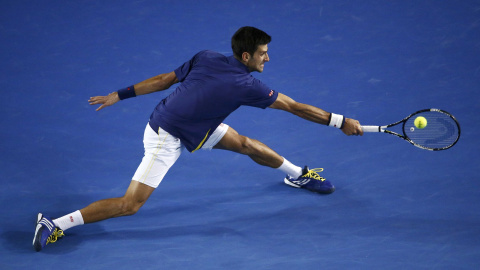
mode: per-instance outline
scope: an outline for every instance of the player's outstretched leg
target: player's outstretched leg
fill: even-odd
[[[64,237],[64,231],[70,228],[88,223],[92,223],[111,218],[135,214],[143,205],[155,189],[142,183],[132,180],[128,189],[123,197],[100,200],[91,204],[84,208],[54,220],[41,214],[38,214],[37,222],[33,242],[33,246],[36,251],[42,250],[47,244],[56,242],[58,238]]]
[[[243,136],[239,134],[233,128],[229,127],[228,131],[214,148],[219,149],[227,150],[247,155],[258,164],[281,170],[287,174],[284,182],[290,186],[298,188],[302,188],[319,193],[328,194],[335,191],[335,187],[327,180],[317,173],[323,171],[323,169],[309,169],[306,165],[303,169],[294,165],[267,146],[260,141]]]
[[[153,192],[155,188],[146,185],[137,181],[132,180],[124,196],[123,197],[106,199],[95,202],[80,210],[85,224],[92,223],[116,217],[133,215],[141,208]]]

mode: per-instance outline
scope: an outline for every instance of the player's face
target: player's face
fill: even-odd
[[[255,71],[259,72],[263,72],[265,62],[269,62],[269,57],[267,52],[268,50],[268,45],[266,44],[264,45],[259,45],[253,56],[249,58],[247,62],[247,66],[251,72]]]

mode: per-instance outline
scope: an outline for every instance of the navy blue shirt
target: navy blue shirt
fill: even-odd
[[[157,132],[159,127],[181,140],[188,151],[192,152],[200,148],[213,132],[224,120],[228,115],[243,105],[258,107],[264,109],[274,103],[279,94],[251,75],[247,67],[232,56],[228,57],[212,51],[201,51],[191,59],[175,70],[176,77],[181,83],[171,94],[160,102],[151,115],[149,125]]]

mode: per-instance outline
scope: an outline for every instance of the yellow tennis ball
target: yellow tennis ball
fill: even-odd
[[[414,121],[414,125],[419,129],[422,129],[426,127],[427,125],[427,121],[425,117],[421,116],[417,117]]]

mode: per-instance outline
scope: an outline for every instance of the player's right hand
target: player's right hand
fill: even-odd
[[[363,130],[359,122],[359,121],[353,119],[347,118],[345,119],[345,123],[342,129],[343,133],[347,135],[348,136],[352,135],[359,136],[357,135],[363,136]]]
[[[91,97],[88,101],[90,105],[93,105],[102,104],[101,106],[96,109],[96,111],[98,111],[104,108],[112,105],[121,100],[119,98],[117,92],[112,92],[114,93],[111,93],[107,96],[99,96]]]

